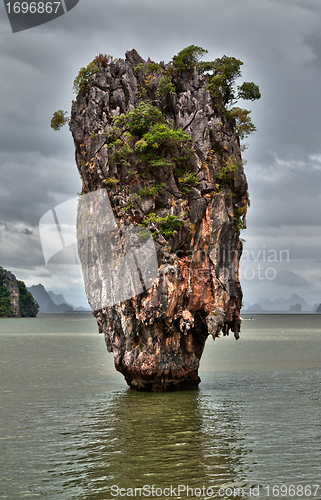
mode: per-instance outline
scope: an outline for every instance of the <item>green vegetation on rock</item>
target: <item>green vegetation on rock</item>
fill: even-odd
[[[59,129],[67,123],[68,123],[69,119],[69,118],[65,116],[67,113],[67,111],[59,110],[55,112],[54,111],[53,117],[52,117],[50,126],[55,130],[61,130]]]
[[[173,130],[163,123],[157,123],[151,127],[149,131],[144,134],[140,140],[135,143],[135,151],[140,159],[154,160],[162,158],[161,153],[165,154],[176,147],[182,147],[188,144],[191,148],[191,138],[183,131],[179,129],[177,130]]]
[[[232,107],[239,99],[252,101],[260,99],[261,96],[259,86],[252,82],[245,82],[240,85],[236,85],[236,80],[242,76],[240,69],[244,62],[234,57],[224,56],[213,61],[206,62],[199,60],[209,51],[197,46],[191,45],[181,51],[178,55],[173,57],[173,63],[176,68],[181,71],[186,70],[191,72],[195,69],[201,72],[208,73],[210,81],[207,88],[210,92],[213,99],[225,114],[226,118],[234,118],[236,123],[236,132],[241,141],[256,129],[250,117],[250,111],[237,107]]]
[[[39,310],[39,305],[34,299],[31,293],[27,289],[25,284],[23,281],[17,280],[19,292],[19,303],[20,315],[23,317],[35,317]]]
[[[156,93],[156,97],[165,97],[172,94],[175,94],[176,89],[174,83],[173,85],[172,80],[169,76],[166,76],[162,77],[159,83],[158,90]]]
[[[158,231],[162,236],[166,237],[170,236],[175,233],[178,228],[184,225],[184,221],[179,217],[172,215],[168,215],[165,217],[157,217],[155,213],[151,213],[147,216],[143,218],[142,225],[147,226],[154,230]]]
[[[9,317],[13,315],[13,310],[11,304],[11,300],[10,295],[5,285],[4,284],[5,277],[5,273],[2,267],[0,265],[0,317]]]
[[[158,123],[165,123],[165,118],[160,110],[149,101],[144,101],[139,104],[136,108],[132,110],[128,113],[114,118],[114,124],[119,130],[123,132],[127,131],[132,134],[136,134],[141,136],[145,133],[149,131],[150,127]]]
[[[158,191],[157,187],[153,186],[149,186],[151,187],[146,187],[142,189],[141,190],[139,194],[143,197],[153,197],[153,198],[157,196],[158,195]]]
[[[226,164],[221,165],[218,170],[216,176],[219,186],[222,187],[226,184],[232,186],[232,181],[234,180],[238,170],[238,167],[236,163],[235,164],[229,156],[228,158],[225,163]]]
[[[173,63],[176,68],[180,71],[188,71],[190,72],[199,67],[199,63],[201,58],[208,52],[207,50],[195,45],[191,45],[181,50],[178,54],[173,57]]]
[[[73,83],[73,87],[74,93],[78,94],[81,91],[87,92],[90,88],[89,83],[89,79],[101,69],[105,69],[108,65],[113,60],[112,56],[104,54],[100,54],[93,59],[87,66],[80,69],[78,74]]]
[[[246,206],[240,207],[236,206],[234,209],[234,223],[237,230],[238,231],[240,232],[241,230],[246,229],[245,215],[246,215],[247,208]]]
[[[136,177],[144,178],[146,169],[151,171],[155,169],[173,167],[177,161],[180,166],[180,171],[181,175],[192,175],[189,169],[188,163],[193,154],[191,137],[180,129],[175,128],[172,122],[168,121],[163,113],[149,101],[143,101],[135,108],[126,114],[113,118],[112,124],[108,132],[105,134],[109,160],[112,163],[117,163],[129,167],[131,155],[135,155],[137,163]]]
[[[224,114],[228,119],[233,118],[235,119],[235,124],[236,132],[240,140],[243,140],[249,135],[256,130],[256,128],[252,121],[250,117],[250,111],[242,108],[234,107],[230,110],[226,110]]]

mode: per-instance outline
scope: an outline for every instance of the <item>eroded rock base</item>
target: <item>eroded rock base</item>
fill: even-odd
[[[191,376],[187,378],[176,379],[152,380],[133,379],[129,379],[125,377],[126,382],[131,388],[139,391],[150,392],[169,392],[189,390],[197,390],[198,386],[201,381],[200,377],[198,376],[197,372]]]

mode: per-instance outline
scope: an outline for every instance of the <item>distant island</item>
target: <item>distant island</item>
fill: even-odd
[[[0,265],[0,317],[35,317],[39,310],[39,306],[32,294],[28,291],[24,282],[16,279],[16,278],[11,272],[3,269]]]
[[[317,313],[321,313],[321,302],[315,311]]]
[[[86,308],[81,306],[77,307],[67,302],[62,293],[57,294],[51,291],[47,291],[42,284],[34,285],[28,288],[23,281],[17,279],[13,273],[4,269],[0,265],[0,317],[36,317],[38,313],[45,314],[60,313],[87,313],[92,312],[90,308]]]
[[[43,314],[54,313],[62,313],[85,312],[91,312],[90,308],[86,309],[83,307],[77,307],[67,302],[62,293],[56,294],[51,291],[47,291],[42,284],[38,284],[27,288],[27,289],[33,296],[36,300],[39,305],[39,313]]]
[[[265,298],[259,298],[255,303],[251,305],[245,304],[242,309],[242,313],[256,313],[254,314],[266,313],[270,314],[277,313],[287,313],[291,314],[306,313],[321,313],[321,304],[314,304],[314,306],[308,304],[306,300],[298,295],[294,293],[289,299],[279,298],[272,300]]]

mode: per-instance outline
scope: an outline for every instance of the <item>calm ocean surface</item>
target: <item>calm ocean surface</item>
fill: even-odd
[[[251,499],[256,498],[321,499],[321,315],[300,315],[254,316],[254,321],[243,321],[240,341],[230,337],[215,340],[208,339],[200,368],[201,383],[199,391],[164,394],[138,393],[128,389],[122,376],[114,370],[112,354],[107,353],[103,336],[98,334],[95,319],[90,315],[48,315],[27,319],[0,319],[0,373],[1,381],[0,426],[0,499],[109,500],[116,498],[147,498]]]

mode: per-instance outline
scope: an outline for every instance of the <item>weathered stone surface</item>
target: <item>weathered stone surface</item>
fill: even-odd
[[[233,330],[235,338],[239,337],[240,323],[239,314],[242,298],[238,269],[242,246],[235,220],[238,208],[246,212],[247,184],[242,164],[239,140],[235,131],[235,123],[225,117],[221,108],[216,108],[207,89],[208,77],[195,71],[192,75],[187,72],[174,74],[176,94],[157,98],[156,91],[161,75],[155,74],[148,84],[141,74],[133,71],[138,64],[146,62],[133,50],[126,53],[126,60],[112,63],[91,78],[88,93],[81,91],[73,103],[70,126],[75,143],[77,164],[83,183],[83,194],[103,188],[107,189],[113,212],[120,228],[141,223],[143,217],[152,211],[158,218],[170,215],[183,216],[187,211],[188,217],[172,236],[165,238],[156,231],[154,241],[158,260],[159,276],[154,285],[142,294],[113,306],[94,310],[100,332],[104,333],[108,351],[113,352],[116,369],[123,373],[128,384],[135,389],[158,391],[197,388],[200,380],[198,376],[199,363],[208,334],[214,339]],[[132,154],[127,171],[122,165],[109,160],[104,138],[112,126],[112,117],[127,113],[138,106],[143,99],[148,99],[192,138],[194,156],[189,162],[190,172],[196,176],[198,181],[184,197],[180,191],[179,181],[173,172],[173,166],[164,166],[151,172],[147,168],[143,178],[130,173],[137,170],[137,158]],[[133,193],[137,195],[145,185],[157,185],[162,183],[166,186],[154,197],[142,197],[133,201],[131,210],[124,209]],[[238,170],[219,188],[218,170],[231,158]],[[105,180],[113,176],[120,181],[116,186],[109,186]],[[104,257],[97,252],[97,267]],[[173,67],[162,63],[163,69]]]

